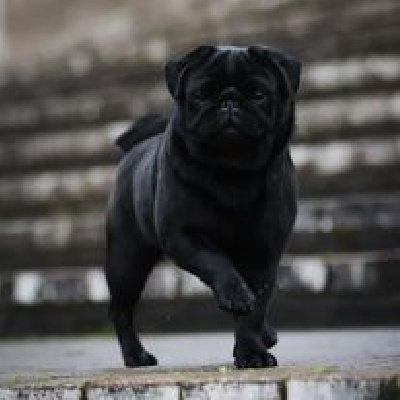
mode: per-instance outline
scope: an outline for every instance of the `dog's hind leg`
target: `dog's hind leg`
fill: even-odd
[[[135,330],[134,317],[135,307],[148,276],[153,266],[158,259],[159,255],[158,251],[146,245],[139,235],[133,235],[132,232],[127,233],[126,229],[122,230],[113,230],[108,227],[107,232],[107,249],[105,271],[111,297],[110,306],[110,316],[113,322],[118,339],[121,348],[125,366],[130,367],[157,365],[157,360],[153,355],[146,351],[140,342],[137,334]]]

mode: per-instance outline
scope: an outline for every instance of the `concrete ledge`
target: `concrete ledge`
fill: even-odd
[[[210,368],[180,369],[139,369],[135,370],[121,369],[108,371],[85,376],[42,376],[26,378],[14,377],[0,383],[0,400],[38,399],[81,400],[103,400],[122,399],[145,400],[149,399],[162,400],[240,400],[244,399],[249,400],[308,400],[341,399],[346,400],[379,399],[396,400],[400,399],[400,368],[392,369],[377,369],[343,370],[327,367],[299,368],[284,368],[249,370],[237,370],[228,365]]]

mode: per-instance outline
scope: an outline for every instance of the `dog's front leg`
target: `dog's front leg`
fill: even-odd
[[[180,235],[170,242],[168,253],[171,258],[182,268],[193,274],[206,284],[213,290],[220,308],[235,314],[246,314],[252,311],[256,301],[255,297],[241,275],[237,272],[229,258],[216,248],[212,247],[208,247],[182,235]]]
[[[269,325],[268,318],[270,304],[276,288],[276,276],[277,266],[273,265],[266,272],[261,269],[253,269],[246,280],[256,295],[256,304],[252,312],[245,316],[241,316],[237,315],[235,319],[235,344],[234,351],[235,365],[240,368],[272,367],[277,365],[277,360],[268,350],[277,343],[277,335],[273,328]]]

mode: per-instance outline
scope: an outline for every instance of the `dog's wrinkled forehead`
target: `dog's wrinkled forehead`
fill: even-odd
[[[241,74],[245,74],[251,70],[250,65],[254,64],[248,54],[246,48],[226,46],[215,47],[215,51],[207,58],[205,60],[202,65],[201,71],[193,71],[194,75],[199,74],[219,75],[224,77],[227,79],[237,79]]]
[[[179,59],[168,62],[166,66],[166,78],[168,87],[172,95],[175,99],[179,99],[182,95],[182,89],[185,77],[190,73],[205,75],[219,75],[232,80],[239,79],[245,74],[253,73],[256,70],[260,71],[265,70],[274,71],[284,83],[290,94],[296,94],[299,85],[301,64],[296,60],[277,50],[262,46],[237,47],[231,46],[201,46]]]

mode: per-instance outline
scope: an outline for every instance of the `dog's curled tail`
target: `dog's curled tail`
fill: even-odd
[[[155,136],[163,132],[167,126],[168,120],[164,117],[158,114],[149,114],[140,118],[134,123],[125,131],[120,135],[117,138],[115,142],[117,146],[121,148],[125,153],[129,152],[135,145],[153,136]]]

